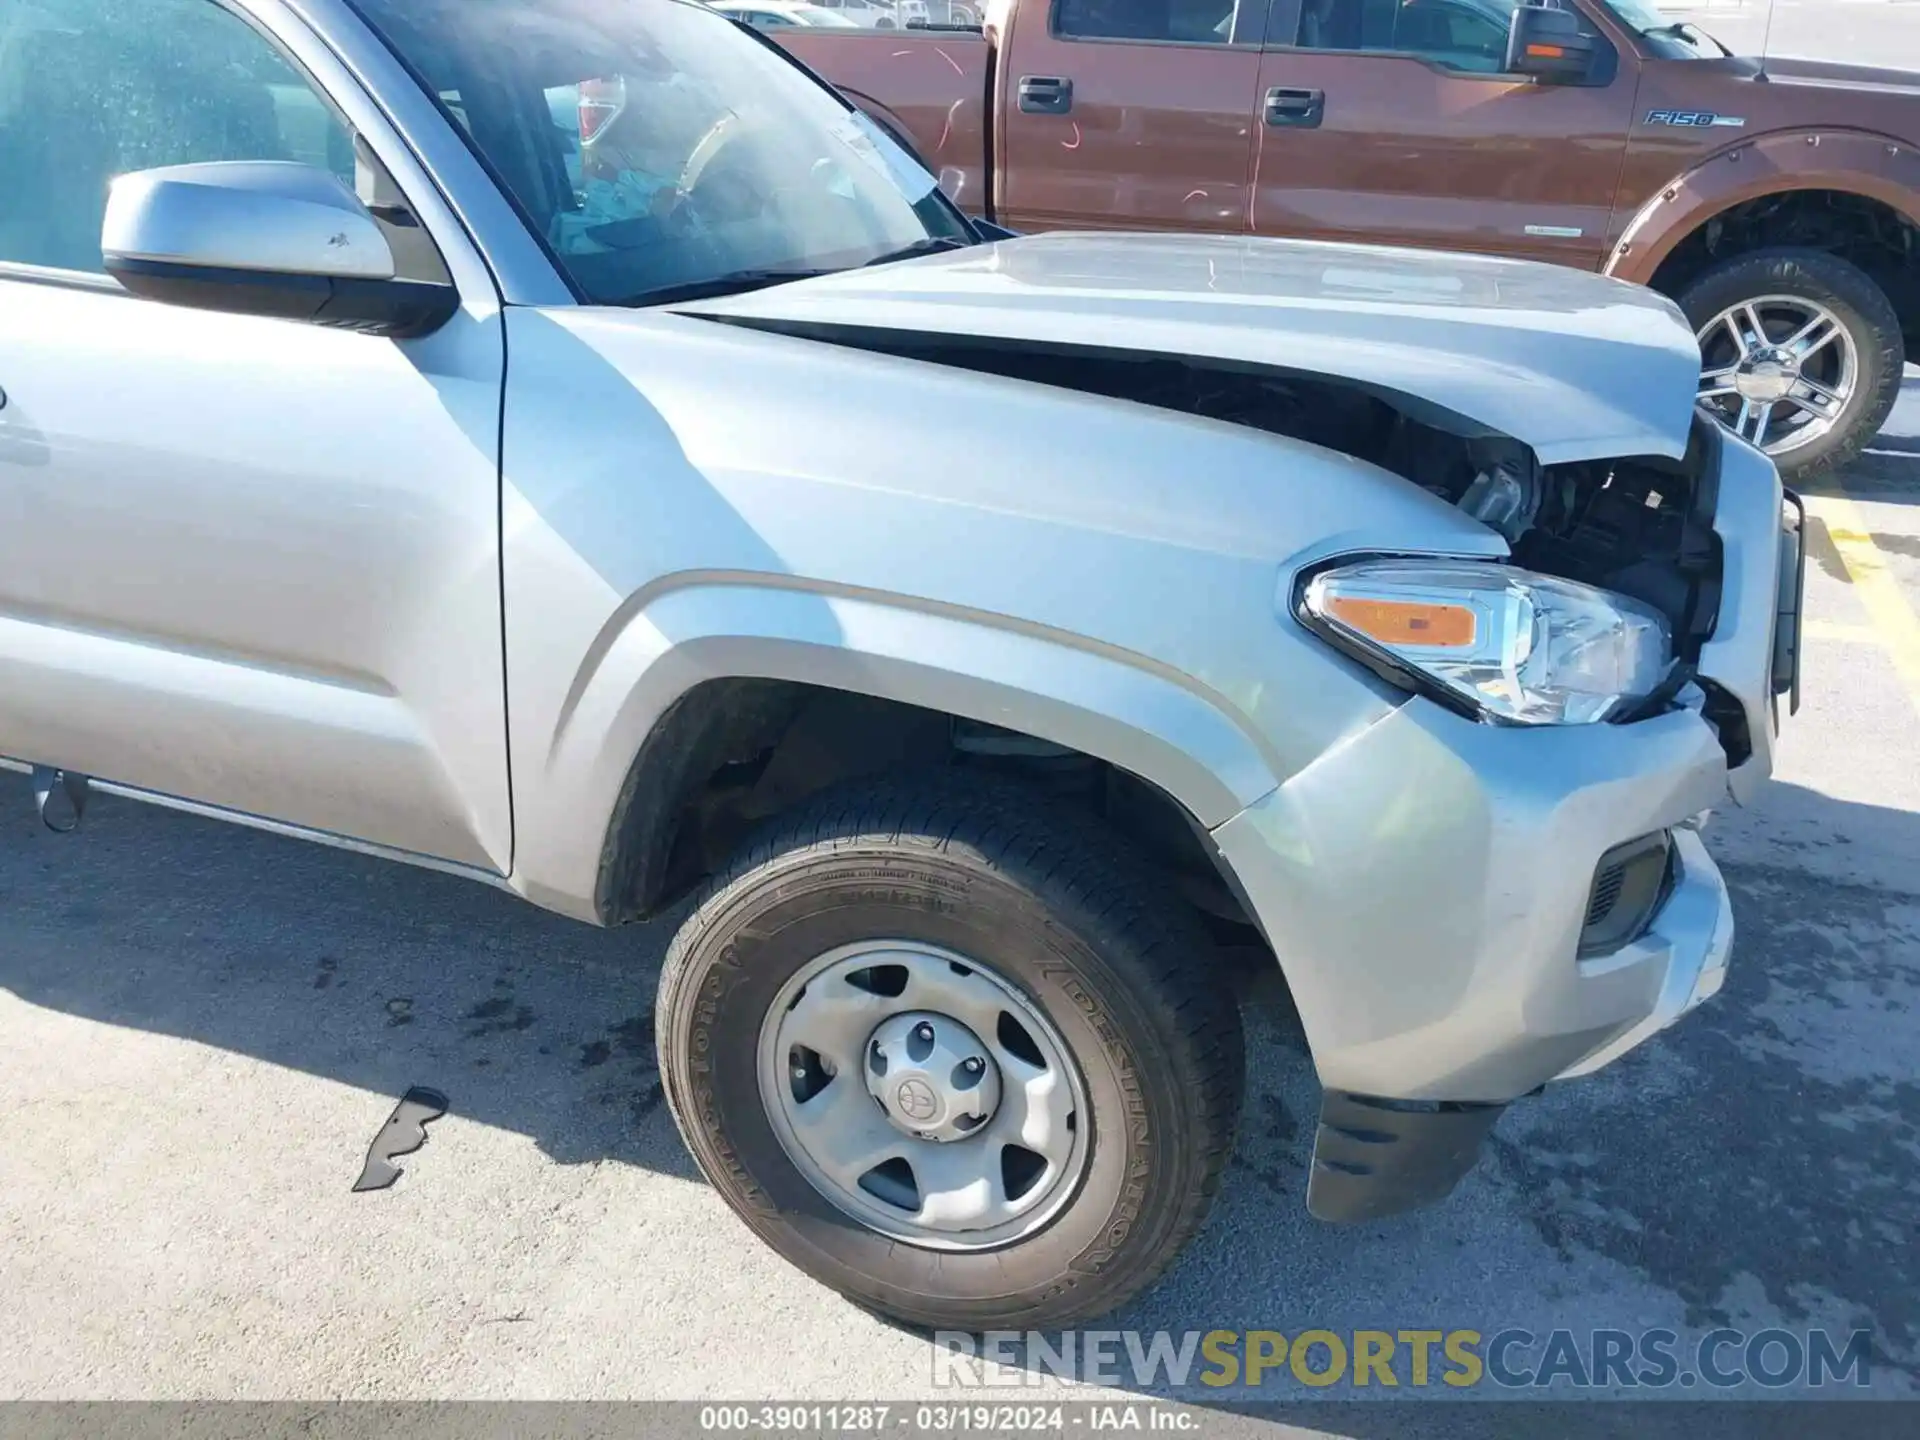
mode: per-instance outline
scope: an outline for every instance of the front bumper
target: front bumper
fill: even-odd
[[[1329,1090],[1321,1102],[1321,1122],[1313,1140],[1313,1167],[1308,1183],[1308,1210],[1319,1219],[1349,1223],[1397,1215],[1446,1198],[1480,1157],[1480,1144],[1506,1109],[1504,1105],[1390,1100]],[[1656,1003],[1644,1020],[1562,1072],[1557,1080],[1585,1075],[1618,1058],[1720,991],[1734,943],[1734,916],[1714,862],[1692,828],[1674,832],[1674,881],[1667,900],[1643,936],[1607,959],[1607,967],[1652,964],[1666,974]]]
[[[1280,958],[1326,1092],[1308,1205],[1326,1219],[1370,1219],[1440,1198],[1463,1176],[1504,1104],[1550,1081],[1587,1074],[1617,1059],[1717,992],[1724,982],[1734,931],[1728,892],[1693,823],[1730,796],[1743,804],[1771,773],[1780,695],[1796,691],[1803,537],[1783,512],[1783,491],[1771,462],[1737,440],[1712,441],[1721,582],[1719,610],[1684,706],[1633,724],[1528,728],[1477,724],[1418,697],[1345,741],[1212,833],[1221,861]],[[1586,930],[1601,857],[1664,831],[1673,837],[1668,885],[1644,923],[1620,944]]]
[[[1696,831],[1684,828],[1674,833],[1676,883],[1643,937],[1600,961],[1607,966],[1630,966],[1650,962],[1665,975],[1653,1009],[1641,1022],[1561,1072],[1557,1079],[1570,1079],[1592,1073],[1644,1042],[1720,991],[1724,983],[1733,942],[1734,922],[1727,887]]]
[[[1309,1212],[1322,1220],[1351,1223],[1388,1217],[1444,1199],[1477,1162],[1482,1142],[1506,1107],[1498,1103],[1407,1102],[1329,1090],[1325,1095],[1313,1152],[1307,1200]],[[1674,834],[1674,882],[1667,899],[1644,935],[1604,960],[1607,968],[1652,965],[1664,976],[1653,1008],[1643,1019],[1556,1076],[1562,1080],[1590,1073],[1630,1050],[1718,992],[1725,979],[1733,932],[1732,913],[1720,875],[1696,833],[1686,828]]]
[[[1704,422],[1703,489],[1713,497],[1720,584],[1714,623],[1680,707],[1630,724],[1545,727],[1483,725],[1419,697],[1329,749],[1263,799],[1213,831],[1218,854],[1277,953],[1304,1023],[1321,1081],[1330,1090],[1407,1100],[1498,1103],[1613,1060],[1718,988],[1732,931],[1724,884],[1688,822],[1731,798],[1744,803],[1771,773],[1780,691],[1791,688],[1797,664],[1800,534],[1788,519],[1778,473],[1764,455]],[[1582,954],[1580,944],[1597,863],[1613,846],[1676,830],[1674,884],[1644,934],[1601,954]]]
[[[1275,949],[1301,1017],[1321,1082],[1330,1090],[1402,1100],[1503,1102],[1610,1060],[1705,997],[1724,970],[1732,929],[1724,883],[1688,820],[1725,801],[1728,763],[1713,729],[1694,710],[1677,711],[1628,726],[1523,729],[1478,725],[1417,698],[1336,749],[1213,833],[1218,852]],[[1618,949],[1584,958],[1578,953],[1596,868],[1612,846],[1663,830],[1674,830],[1673,884],[1644,932]]]

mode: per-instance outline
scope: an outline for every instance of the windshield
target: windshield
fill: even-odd
[[[1665,14],[1652,0],[1609,0],[1609,7],[1620,20],[1648,40],[1658,54],[1665,58],[1692,58],[1721,55],[1725,50],[1694,23]]]
[[[594,303],[643,304],[853,266],[973,238],[930,174],[866,117],[848,108],[780,53],[712,10],[677,0],[355,0],[365,17],[438,100],[510,194],[582,297]]]

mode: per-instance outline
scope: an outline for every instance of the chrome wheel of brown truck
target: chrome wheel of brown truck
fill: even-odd
[[[1851,460],[1885,421],[1897,395],[1905,355],[1901,327],[1890,302],[1871,277],[1845,260],[1818,251],[1784,250],[1745,255],[1706,272],[1680,297],[1703,353],[1698,404],[1730,430],[1770,454],[1790,483],[1835,468]]]

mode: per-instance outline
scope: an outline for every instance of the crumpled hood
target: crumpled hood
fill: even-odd
[[[859,331],[902,331],[1220,360],[1342,378],[1421,401],[1532,446],[1543,464],[1632,455],[1683,456],[1689,435],[1700,360],[1696,341],[1675,305],[1650,291],[1588,273],[1527,262],[1411,250],[1244,237],[1089,234],[1054,232],[677,306],[678,310],[856,343]]]

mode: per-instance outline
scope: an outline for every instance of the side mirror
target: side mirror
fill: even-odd
[[[1515,10],[1510,21],[1505,62],[1506,73],[1527,75],[1543,81],[1569,82],[1585,79],[1590,72],[1597,49],[1596,38],[1582,31],[1579,16],[1567,10],[1543,5],[1527,5]]]
[[[440,327],[458,310],[458,297],[451,286],[395,279],[392,252],[378,224],[352,191],[327,171],[293,162],[252,161],[191,164],[134,172],[118,177],[111,186],[101,237],[104,268],[131,293],[161,302],[206,310],[281,318],[393,337],[420,336]]]

